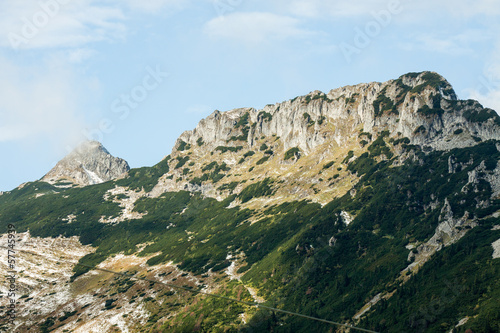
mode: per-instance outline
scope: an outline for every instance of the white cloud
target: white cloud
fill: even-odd
[[[93,56],[97,54],[97,51],[87,48],[80,48],[76,49],[72,49],[68,51],[68,61],[71,63],[75,64],[79,64],[83,62],[88,59],[92,58]]]
[[[443,33],[438,33],[434,32],[430,33],[422,33],[407,39],[412,40],[400,43],[401,48],[408,51],[421,50],[447,54],[452,55],[473,54],[477,52],[476,44],[490,41],[495,35],[491,32],[475,29],[470,29],[457,34],[446,35]]]
[[[387,0],[377,0],[355,1],[342,1],[320,0],[277,0],[282,6],[287,7],[290,12],[296,16],[313,17],[327,16],[342,17],[350,17],[368,14],[373,10],[387,7]]]
[[[483,74],[478,77],[477,82],[477,86],[473,89],[469,89],[469,98],[478,100],[480,102],[485,106],[493,109],[500,113],[500,39],[496,42],[496,47],[491,54],[489,61],[485,67]]]
[[[70,0],[25,0],[21,1],[15,0],[1,0],[0,5],[0,47],[20,49],[31,49],[65,47],[81,47],[87,44],[94,42],[125,39],[127,32],[127,21],[130,17],[135,16],[140,12],[146,12],[150,14],[158,14],[167,9],[173,11],[181,9],[191,0]]]
[[[155,12],[164,8],[176,9],[180,9],[189,3],[189,0],[124,0],[131,9],[136,9],[147,12]]]
[[[43,1],[27,0],[21,2],[12,0],[5,0],[0,3],[0,46],[22,49],[66,47],[76,47],[97,41],[124,38],[126,30],[124,23],[125,17],[121,9],[108,5],[97,4],[91,0],[79,0],[71,1],[66,4],[60,4],[68,1],[54,0],[47,0]]]
[[[211,107],[206,105],[196,104],[198,105],[193,105],[187,108],[186,112],[192,114],[209,114],[215,110]]]
[[[226,16],[220,16],[208,22],[204,27],[204,31],[209,37],[227,39],[254,45],[263,43],[272,40],[282,40],[290,38],[301,38],[313,35],[314,33],[300,27],[300,20],[286,16],[282,16],[270,13],[258,12],[248,12],[244,13],[233,13]]]
[[[0,56],[0,99],[0,142],[9,142],[23,140],[33,141],[40,137],[49,138],[56,142],[76,140],[78,135],[81,131],[83,121],[77,115],[78,96],[74,92],[79,90],[70,83],[74,82],[71,72],[56,62],[46,61],[40,68],[26,67],[20,67]]]
[[[367,16],[373,11],[386,10],[391,2],[401,5],[414,18],[422,19],[429,16],[434,12],[438,12],[443,16],[449,14],[462,17],[470,17],[480,15],[492,16],[500,14],[500,7],[497,0],[422,0],[417,2],[408,0],[369,0],[347,1],[317,0],[272,0],[282,10],[297,16],[310,17],[329,17],[350,18],[358,16]]]

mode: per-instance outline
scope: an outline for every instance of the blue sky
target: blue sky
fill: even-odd
[[[348,1],[322,0],[66,0],[1,0],[0,5],[0,177],[0,190],[10,190],[24,182],[39,179],[79,141],[86,138],[99,139],[111,153],[127,160],[133,168],[153,165],[169,154],[176,139],[183,131],[194,128],[198,122],[216,109],[223,111],[238,107],[262,107],[267,104],[283,101],[316,90],[326,91],[345,85],[393,79],[407,72],[430,70],[437,71],[448,79],[461,99],[476,98],[485,106],[500,110],[500,5],[497,0],[420,0],[370,0]]]

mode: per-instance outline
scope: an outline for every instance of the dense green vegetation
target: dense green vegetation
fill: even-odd
[[[315,121],[313,121],[310,114],[308,113],[303,113],[303,117],[307,123],[308,127],[310,127],[314,125],[315,123]]]
[[[493,119],[494,120],[496,124],[500,126],[500,117],[494,110],[488,109],[480,109],[480,111],[476,111],[468,110],[464,111],[463,116],[469,121],[479,123],[485,122],[489,120],[489,119]]]
[[[327,163],[323,166],[323,170],[328,169],[333,166],[335,162],[333,161]]]
[[[256,162],[256,165],[260,165],[268,161],[270,157],[271,156],[265,156],[263,157]]]
[[[244,203],[254,198],[272,195],[273,191],[271,187],[273,182],[270,178],[266,178],[265,180],[258,182],[247,187],[238,195],[242,203]]]
[[[219,146],[214,150],[219,151],[222,153],[225,153],[229,151],[232,152],[237,152],[243,149],[243,146],[231,147],[221,146]]]
[[[260,111],[258,115],[258,119],[261,119],[263,121],[271,121],[272,119],[272,115],[269,113],[264,111]]]
[[[234,127],[241,130],[241,135],[237,136],[233,136],[227,141],[246,141],[248,137],[248,134],[250,130],[250,123],[249,119],[250,115],[247,111],[236,123]]]
[[[291,148],[285,152],[284,159],[284,160],[288,160],[293,158],[297,158],[300,157],[300,149],[297,147],[293,147],[295,148]]]
[[[386,88],[384,88],[379,94],[377,98],[373,103],[375,117],[378,117],[382,115],[385,111],[389,111],[394,109],[395,107],[393,102],[390,98],[386,96]]]
[[[191,149],[191,145],[190,145],[182,140],[181,139],[179,145],[177,149],[179,151],[183,151]]]
[[[308,95],[305,97],[304,104],[308,104],[313,101],[317,100],[321,100],[326,102],[329,103],[333,102],[333,100],[329,99],[326,94],[322,93],[319,93],[311,97],[311,95]],[[292,101],[293,103],[293,100]]]
[[[431,87],[435,89],[438,89],[443,87],[446,86],[446,82],[444,80],[439,74],[430,72],[426,72],[422,77],[422,79],[426,82],[422,84],[417,86],[411,90],[411,93],[418,94],[422,92],[426,87]]]
[[[212,162],[202,168],[203,174],[202,176],[193,178],[191,181],[192,184],[199,185],[209,180],[216,184],[220,180],[225,177],[226,173],[231,170],[224,162],[220,165],[216,162]]]

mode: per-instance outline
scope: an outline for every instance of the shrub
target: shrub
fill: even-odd
[[[312,120],[310,114],[308,113],[303,113],[303,118],[306,120],[308,127],[313,126],[315,123],[316,122]]]
[[[191,145],[188,144],[182,140],[181,139],[179,145],[177,149],[179,151],[183,151],[191,149]]]
[[[237,152],[243,149],[243,146],[231,147],[221,146],[219,146],[214,150],[219,151],[224,154],[225,153],[229,151],[232,152]]]
[[[270,113],[263,111],[261,111],[260,113],[259,111],[258,118],[262,119],[262,121],[271,121],[272,119],[272,115]]]
[[[255,152],[253,151],[249,151],[247,152],[242,156],[245,158],[255,155]]]
[[[354,156],[354,152],[352,151],[353,150],[349,151],[347,156],[345,158],[342,163],[346,164],[344,163],[346,163]]]
[[[425,127],[422,125],[420,126],[419,127],[415,129],[414,134],[425,133],[427,131]]]
[[[268,161],[269,160],[269,156],[264,156],[264,157],[257,161],[256,164],[259,165],[260,165]]]
[[[438,115],[438,116],[443,114],[444,112],[442,109],[438,108],[432,108],[432,109],[427,105],[425,105],[416,111],[419,113],[421,113],[427,116]]]
[[[292,158],[297,157],[297,159],[300,155],[300,149],[297,147],[293,147],[295,148],[292,148],[285,152],[284,160],[288,160]]]
[[[218,189],[220,191],[228,190],[232,193],[234,190],[239,184],[239,182],[232,182],[230,183],[221,185]]]
[[[323,166],[323,169],[328,169],[334,165],[334,161],[332,161],[328,163]]]
[[[494,119],[495,123],[500,126],[500,116],[494,111],[490,109],[482,109],[479,111],[468,110],[464,111],[463,115],[468,121],[476,123],[480,123],[488,121],[490,119]]]
[[[385,95],[387,87],[386,86],[379,94],[377,98],[373,103],[375,117],[381,116],[385,111],[395,110],[397,111],[395,106],[393,102],[390,98]]]
[[[273,179],[267,178],[262,181],[252,184],[248,186],[244,189],[242,191],[238,196],[243,204],[244,203],[247,202],[254,198],[266,196],[269,196],[273,194],[273,189],[269,186],[273,184]]]
[[[177,159],[178,163],[176,164],[175,169],[178,169],[184,166],[189,159],[189,156],[181,157],[179,156],[175,159]]]

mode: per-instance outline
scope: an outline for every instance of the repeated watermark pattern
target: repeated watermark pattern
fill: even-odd
[[[39,35],[41,31],[49,25],[52,19],[56,17],[60,13],[62,6],[66,5],[72,0],[48,0],[38,2],[39,10],[34,13],[30,18],[26,17],[22,17],[23,24],[19,32],[10,32],[8,36],[11,47],[17,50],[23,45],[27,45],[30,41]]]
[[[124,121],[131,115],[132,111],[138,109],[141,104],[145,102],[152,92],[160,87],[170,75],[168,72],[163,71],[159,65],[154,68],[148,65],[145,69],[146,74],[143,77],[140,83],[132,88],[126,93],[122,94],[112,101],[110,108],[111,113],[117,116],[115,117],[104,117],[98,122],[96,127],[82,130],[82,134],[85,139],[91,141],[97,141],[102,142],[105,136],[111,134],[116,128],[117,121]],[[67,145],[66,149],[68,153],[72,151],[73,147]]]
[[[214,8],[220,17],[224,17],[226,14],[234,12],[243,2],[243,0],[214,0],[213,3]]]
[[[500,88],[500,78],[489,72],[479,76],[478,80],[479,82],[476,88],[476,92],[482,95],[486,95],[491,94],[497,92]]]
[[[364,49],[371,45],[372,41],[381,34],[383,30],[389,26],[392,22],[394,17],[402,12],[403,8],[400,0],[391,0],[387,5],[386,9],[371,12],[372,20],[368,21],[363,27],[358,26],[354,28],[355,34],[352,44],[344,42],[339,45],[339,47],[343,54],[345,59],[349,63],[351,63],[355,55],[359,55]]]

